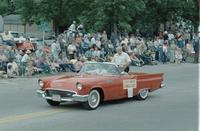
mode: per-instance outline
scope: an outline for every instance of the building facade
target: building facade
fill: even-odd
[[[42,37],[42,34],[43,32],[39,25],[34,24],[30,25],[31,24],[25,24],[22,20],[21,16],[19,15],[7,15],[9,16],[5,16],[3,17],[4,23],[4,31],[13,31],[22,32],[28,37],[40,37],[38,38]],[[53,29],[53,27],[52,23],[49,23],[49,31],[52,31]]]

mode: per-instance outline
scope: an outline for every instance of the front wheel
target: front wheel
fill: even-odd
[[[142,89],[142,91],[141,89],[136,97],[138,100],[145,100],[148,96],[149,90],[147,89]]]
[[[95,90],[92,90],[89,94],[88,101],[84,102],[83,105],[86,109],[93,110],[97,108],[99,106],[100,102],[100,95],[99,91],[94,89]]]
[[[46,99],[47,103],[52,106],[59,106],[60,104],[60,102],[53,101],[48,99]]]

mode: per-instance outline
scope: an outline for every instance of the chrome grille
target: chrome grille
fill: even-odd
[[[52,97],[52,95],[60,95],[62,97],[72,97],[72,95],[76,93],[68,91],[52,90],[48,90],[45,92],[46,96]]]

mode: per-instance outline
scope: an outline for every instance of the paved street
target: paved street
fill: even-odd
[[[36,78],[22,78],[7,80],[0,80],[0,131],[197,131],[198,129],[198,64],[173,64],[161,65],[163,64],[155,66],[133,67],[130,69],[139,72],[147,72],[151,73],[164,72],[166,87],[155,92],[150,93],[148,99],[144,101],[139,101],[132,99],[116,101],[105,102],[96,110],[92,111],[88,111],[82,108],[81,104],[71,103],[62,105],[58,107],[50,107],[46,102],[46,101],[37,96],[36,92],[35,92],[38,87]]]

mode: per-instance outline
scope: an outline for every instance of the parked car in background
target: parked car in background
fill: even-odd
[[[16,42],[20,42],[20,43],[26,40],[25,36],[23,32],[13,31],[7,31],[8,35],[7,33],[8,36],[12,36],[14,41]],[[2,32],[4,33],[0,33],[1,36],[3,37],[4,36],[6,32]]]
[[[28,37],[31,43],[32,43],[36,44],[38,40],[42,40],[40,38],[34,37]]]
[[[8,34],[12,35],[14,37],[14,41],[17,43],[21,43],[25,41],[26,40],[25,36],[23,32],[12,31],[8,31]]]

